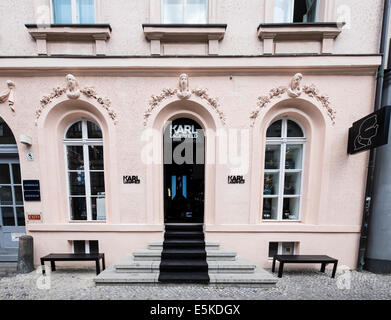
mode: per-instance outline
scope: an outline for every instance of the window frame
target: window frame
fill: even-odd
[[[182,22],[178,23],[181,24],[195,24],[193,23],[189,23],[185,21],[185,8],[187,5],[187,1],[189,0],[182,0]],[[205,20],[204,24],[208,24],[209,23],[209,19],[210,5],[211,0],[205,0],[206,2],[206,7]],[[160,8],[161,6],[160,15],[161,23],[164,24],[171,24],[164,21],[164,1],[166,0],[160,0]],[[202,24],[204,23],[199,23]]]
[[[93,198],[91,191],[91,185],[90,172],[103,172],[105,180],[105,173],[104,150],[103,153],[103,170],[90,170],[89,150],[88,146],[103,146],[103,132],[100,125],[96,121],[84,118],[74,121],[66,127],[63,140],[65,164],[65,169],[67,188],[67,196],[68,216],[69,222],[107,222],[107,211],[105,207],[105,220],[92,220],[92,210],[91,199]],[[71,195],[69,173],[77,170],[69,170],[68,164],[67,149],[68,146],[82,146],[83,150],[84,168],[84,173],[85,195]],[[70,201],[71,197],[84,197],[86,200],[87,220],[73,220]],[[71,127],[78,122],[82,122],[82,138],[66,138],[66,134]],[[87,122],[89,121],[97,125],[100,129],[102,133],[102,138],[88,138]],[[106,200],[106,180],[105,182],[105,202]],[[96,198],[99,196],[93,196]]]
[[[90,242],[92,241],[96,241],[98,245],[98,253],[99,251],[99,241],[97,240],[72,240],[72,252],[75,253],[75,243],[76,241],[80,241],[84,242],[84,247],[85,251],[84,254],[90,254]]]
[[[71,0],[72,19],[72,23],[70,24],[84,24],[80,22],[80,16],[78,16],[77,7],[77,0]],[[55,21],[54,4],[52,3],[56,0],[51,0],[50,3],[51,20],[53,24],[57,24]],[[94,23],[92,24],[95,24],[97,20],[97,0],[93,0],[94,4]],[[85,23],[85,24],[89,24],[90,23]]]
[[[262,222],[302,222],[302,208],[304,177],[305,171],[304,169],[306,149],[306,142],[307,140],[304,128],[299,122],[289,117],[281,117],[272,121],[267,128],[265,134],[265,143],[263,167],[263,187],[261,190],[262,198],[262,207],[261,218]],[[302,145],[301,164],[301,169],[285,169],[286,155],[286,145]],[[265,169],[266,153],[266,149],[268,145],[280,145],[280,162],[279,169]],[[300,193],[293,195],[284,195],[285,175],[287,173],[300,173]],[[299,203],[298,210],[297,219],[283,219],[283,203],[286,198],[298,199]],[[264,195],[264,183],[266,174],[272,174],[279,173],[278,186],[278,193],[275,195]],[[278,203],[277,208],[277,219],[265,219],[263,216],[264,199],[277,199]],[[292,121],[299,126],[303,133],[303,138],[293,137],[287,137],[288,120]],[[267,131],[271,125],[280,120],[282,120],[281,137],[266,137]]]
[[[270,256],[270,243],[276,243],[278,244],[277,249],[277,255],[282,255],[283,253],[283,244],[290,243],[294,244],[293,245],[293,250],[291,254],[289,255],[296,255],[298,251],[298,248],[300,243],[295,241],[269,241],[268,259],[271,260],[273,259],[273,256]]]

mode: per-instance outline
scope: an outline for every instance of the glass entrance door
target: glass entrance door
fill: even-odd
[[[204,132],[200,125],[195,121],[187,118],[181,118],[168,123],[164,132],[163,142],[164,146],[164,199],[165,223],[204,223],[204,176],[205,172],[204,163]]]
[[[18,235],[25,233],[25,223],[22,188],[19,162],[18,158],[12,157],[7,157],[3,155],[0,161],[0,248],[18,248]]]

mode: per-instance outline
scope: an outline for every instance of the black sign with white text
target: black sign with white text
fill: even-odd
[[[391,110],[391,106],[387,106],[355,122],[349,130],[348,151],[349,154],[354,154],[379,147],[388,143],[389,130]]]
[[[24,200],[27,201],[41,201],[40,190],[40,185],[39,180],[23,180]]]

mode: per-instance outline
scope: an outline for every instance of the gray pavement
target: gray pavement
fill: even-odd
[[[223,300],[227,299],[274,300],[308,299],[325,300],[336,299],[340,300],[353,299],[361,300],[366,299],[391,299],[391,275],[377,275],[365,272],[361,273],[354,271],[344,271],[338,273],[336,279],[331,279],[329,269],[325,275],[316,270],[297,271],[293,270],[287,270],[274,288],[252,288],[246,287],[191,285],[171,285],[95,286],[93,280],[95,276],[95,269],[71,269],[59,267],[57,271],[44,278],[37,272],[26,274],[16,274],[11,271],[0,273],[0,300],[7,299],[60,299],[64,300],[87,299],[127,299],[138,300],[158,299],[191,300],[207,299]]]

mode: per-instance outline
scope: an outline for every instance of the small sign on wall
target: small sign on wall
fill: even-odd
[[[14,242],[18,242],[20,237],[25,235],[25,233],[11,233],[11,240]]]
[[[39,180],[23,180],[24,200],[27,201],[41,201],[40,192],[40,185]]]
[[[29,213],[28,215],[27,213],[28,220],[31,221],[40,221],[41,219],[41,214],[39,213]]]
[[[235,175],[237,176],[228,176],[228,184],[245,184],[245,181],[244,176],[240,175]]]
[[[135,175],[131,176],[123,176],[123,183],[126,184],[140,184],[140,180],[138,176],[134,176]]]

